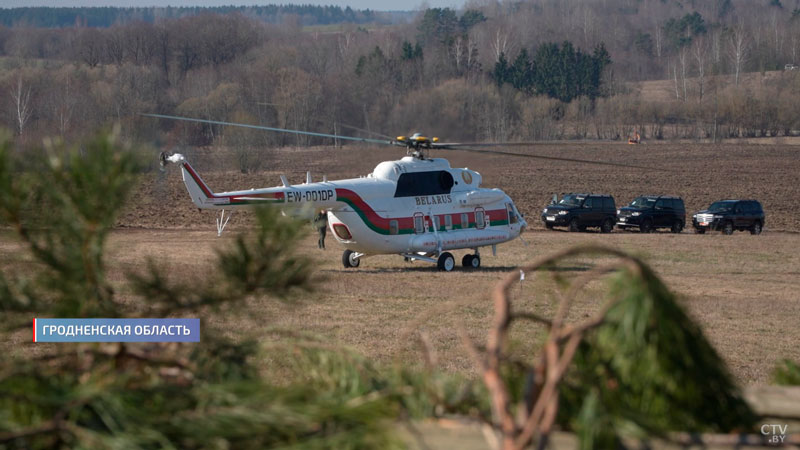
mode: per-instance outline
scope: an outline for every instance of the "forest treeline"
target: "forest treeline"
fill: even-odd
[[[339,134],[403,134],[417,130],[454,140],[625,139],[637,131],[644,139],[753,137],[800,135],[800,118],[795,109],[800,102],[800,70],[784,70],[786,65],[800,62],[800,0],[716,0],[705,2],[646,0],[538,0],[514,3],[472,2],[463,11],[431,7],[406,24],[362,26],[355,23],[308,29],[296,19],[273,25],[240,13],[208,13],[116,24],[103,28],[83,25],[47,28],[18,25],[0,28],[0,121],[16,133],[18,144],[39,143],[43,136],[80,137],[103,125],[119,122],[128,137],[164,145],[231,145],[245,153],[258,146],[332,144],[330,139],[279,135],[213,126],[163,122],[138,115],[142,113],[172,114]],[[642,88],[642,80],[662,80]]]
[[[75,26],[101,27],[138,22],[154,23],[163,20],[175,19],[202,14],[226,14],[237,13],[269,23],[282,23],[288,20],[295,20],[304,25],[323,25],[343,23],[390,23],[407,18],[412,13],[392,12],[378,12],[370,10],[355,10],[349,7],[306,5],[280,5],[271,4],[246,6],[176,7],[40,7],[0,8],[0,24],[7,26],[18,26],[55,28]]]

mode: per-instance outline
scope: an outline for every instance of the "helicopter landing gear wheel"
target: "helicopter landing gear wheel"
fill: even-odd
[[[443,252],[439,257],[437,261],[437,266],[440,271],[445,271],[449,272],[454,268],[455,264],[455,260],[452,254],[448,252]]]
[[[478,255],[466,254],[462,259],[462,267],[476,269],[480,267],[480,256]]]
[[[342,257],[342,263],[345,268],[354,268],[358,267],[360,263],[360,259],[356,253],[350,250],[344,250]]]

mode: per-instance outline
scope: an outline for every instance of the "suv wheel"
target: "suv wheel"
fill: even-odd
[[[734,231],[733,223],[729,221],[728,221],[723,225],[722,232],[726,235],[732,235]]]
[[[574,218],[569,222],[568,229],[571,232],[576,232],[580,231],[580,227],[578,218]]]
[[[671,230],[672,233],[679,233],[681,232],[683,228],[683,224],[680,220],[676,220],[672,225]]]
[[[751,235],[757,235],[761,233],[762,231],[762,226],[760,222],[756,221],[753,225],[750,230]]]
[[[707,231],[703,228],[696,228],[695,231],[698,234],[705,234],[705,231]]]
[[[653,231],[653,227],[652,222],[650,219],[646,219],[641,223],[640,228],[640,232],[645,233],[650,233]]]
[[[606,218],[603,222],[601,226],[601,232],[604,233],[609,233],[613,230],[614,226],[614,221],[610,218]]]
[[[546,229],[551,230],[553,230],[554,226],[553,224],[547,223],[545,225]]]

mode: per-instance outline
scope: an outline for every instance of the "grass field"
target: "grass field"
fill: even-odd
[[[518,241],[500,247],[496,258],[484,252],[482,270],[469,271],[458,268],[452,273],[437,272],[429,263],[406,263],[398,256],[381,256],[365,259],[358,270],[341,268],[341,248],[332,241],[326,251],[318,250],[313,235],[304,240],[300,251],[315,259],[317,290],[301,295],[300,302],[283,303],[271,298],[256,299],[247,311],[225,313],[214,320],[237,333],[242,330],[261,336],[266,344],[278,338],[274,328],[321,336],[329,344],[344,345],[380,362],[422,362],[417,333],[425,330],[435,347],[440,365],[449,371],[471,374],[472,367],[456,333],[461,325],[477,342],[483,342],[491,319],[490,288],[509,270],[535,258],[575,244],[598,243],[620,248],[645,258],[679,297],[729,364],[734,375],[744,384],[767,384],[772,367],[781,358],[800,360],[800,328],[797,319],[800,315],[800,254],[800,235],[789,233],[719,235],[614,233],[610,235],[538,231],[525,234],[527,246]],[[121,280],[125,272],[141,267],[147,256],[166,262],[171,276],[201,275],[211,266],[215,248],[231,238],[217,238],[214,231],[133,230],[114,233],[109,246],[113,279]],[[552,313],[551,286],[534,277],[527,277],[515,292],[515,307],[530,309],[543,314]],[[521,355],[536,353],[541,330],[536,328],[515,328],[513,338]],[[580,316],[599,306],[598,296],[585,298],[575,307],[573,316]],[[580,260],[567,265],[564,271],[578,273],[588,268],[592,261]],[[590,286],[590,293],[598,294],[602,286]]]

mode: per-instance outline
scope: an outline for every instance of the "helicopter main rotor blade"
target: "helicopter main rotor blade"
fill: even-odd
[[[286,133],[300,135],[306,135],[320,137],[324,137],[376,144],[386,145],[405,146],[405,144],[397,142],[393,140],[384,140],[346,136],[304,131],[247,124],[202,119],[168,115],[143,113],[139,115],[150,117],[172,120],[177,120],[201,123],[231,126]]]
[[[548,144],[550,143],[536,142],[495,142],[483,143],[476,142],[472,143],[432,143],[430,147],[438,149],[445,149],[467,147],[486,147],[507,146],[511,147],[522,146],[531,146]]]
[[[650,167],[628,164],[589,160],[575,158],[571,158],[550,156],[529,154],[492,150],[488,150],[465,147],[457,147],[449,150],[460,151],[465,151],[486,154],[494,154],[519,157],[557,161],[580,163],[622,167],[640,169],[654,171],[670,171],[666,169]],[[449,148],[443,148],[446,150]]]

